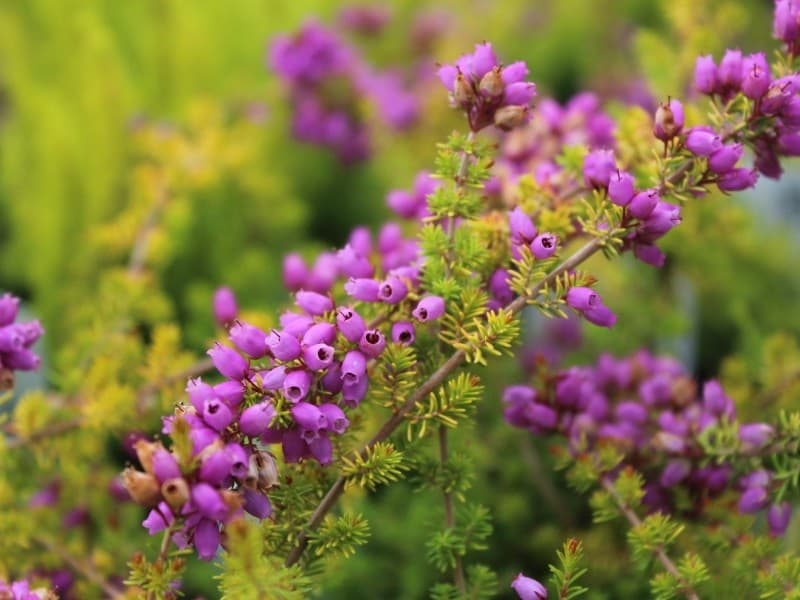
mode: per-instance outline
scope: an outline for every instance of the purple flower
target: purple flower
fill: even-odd
[[[745,168],[736,168],[719,176],[717,183],[719,189],[725,192],[740,191],[754,186],[757,180],[758,175],[757,171]]]
[[[343,383],[352,385],[362,380],[366,372],[366,359],[365,355],[358,351],[354,350],[347,353],[344,357],[341,368]]]
[[[415,329],[413,323],[406,321],[394,323],[391,330],[391,337],[393,342],[408,346],[414,343],[415,339]]]
[[[268,427],[275,415],[275,410],[271,402],[264,400],[245,409],[242,413],[239,419],[239,429],[243,434],[254,437],[262,434]]]
[[[722,146],[711,154],[708,160],[709,168],[717,174],[724,174],[730,172],[735,166],[738,161],[741,157],[744,149],[742,144],[739,143],[735,144],[730,144]]]
[[[585,181],[587,186],[597,188],[607,188],[609,184],[611,176],[617,169],[613,151],[609,150],[598,149],[590,152],[585,156],[583,164],[583,172]]]
[[[705,94],[713,94],[716,89],[716,78],[717,68],[711,55],[700,56],[696,60],[694,74],[694,88],[699,92]]]
[[[216,321],[222,328],[231,323],[237,318],[238,310],[236,299],[232,290],[227,287],[220,287],[215,292],[213,298],[213,313]],[[4,321],[0,318],[0,324]]]
[[[796,46],[800,32],[800,7],[796,0],[776,0],[773,22],[773,33],[776,38],[781,40],[786,43],[789,48],[793,48]]]
[[[380,300],[388,304],[397,304],[405,298],[408,292],[407,286],[398,277],[390,277],[380,284],[378,296]]]
[[[192,488],[191,495],[192,503],[203,516],[209,519],[217,521],[224,520],[229,511],[219,492],[213,487],[207,483],[203,482],[198,482]]]
[[[342,274],[347,277],[371,277],[374,273],[374,267],[366,256],[361,255],[348,243],[344,248],[337,253],[337,257],[339,262],[339,269]]]
[[[204,422],[217,431],[222,431],[230,425],[234,418],[234,416],[230,409],[218,398],[210,398],[205,401],[202,414]]]
[[[296,403],[305,398],[309,391],[312,381],[312,377],[310,372],[301,369],[288,372],[284,380],[283,387],[284,394],[291,403]]]
[[[272,511],[272,507],[268,497],[264,494],[258,491],[244,488],[243,492],[244,500],[244,510],[258,519],[263,520],[270,516]]]
[[[207,354],[210,356],[215,367],[222,375],[231,379],[243,379],[249,370],[248,362],[237,352],[231,348],[215,343],[214,348],[208,350]]]
[[[284,285],[289,291],[296,292],[305,286],[309,277],[309,270],[303,258],[298,253],[292,253],[285,256],[283,260],[282,271]]]
[[[366,302],[377,302],[379,298],[380,283],[374,279],[364,278],[351,278],[344,286],[346,294],[358,300]]]
[[[680,459],[675,459],[669,461],[664,468],[659,479],[659,483],[666,488],[673,487],[685,479],[689,474],[691,470],[691,466],[688,461]]]
[[[313,371],[320,371],[325,369],[331,365],[334,359],[334,348],[326,344],[319,343],[305,348],[303,352],[303,359],[307,368]]]
[[[739,438],[743,452],[747,454],[756,452],[768,444],[772,439],[775,433],[773,427],[764,423],[752,423],[739,426]]]
[[[555,235],[551,233],[543,233],[539,235],[531,242],[530,247],[532,253],[535,258],[541,260],[551,257],[557,251],[557,239]]]
[[[233,455],[225,448],[219,448],[212,452],[205,452],[200,466],[199,475],[201,480],[212,485],[217,486],[221,485],[228,477],[231,473],[233,465]]]
[[[568,292],[566,298],[567,304],[574,309],[582,314],[588,320],[592,323],[599,326],[610,327],[614,325],[616,321],[616,317],[611,310],[604,306],[599,295],[590,288],[586,287],[573,287]]]
[[[718,91],[722,93],[732,91],[738,91],[742,81],[742,55],[741,51],[737,49],[733,50],[727,49],[720,63],[717,73]]]
[[[148,535],[154,535],[164,530],[174,521],[174,517],[170,508],[165,502],[160,502],[157,507],[151,510],[142,524],[148,531]]]
[[[631,215],[639,219],[646,219],[655,209],[660,199],[658,191],[654,189],[650,189],[638,193],[635,195],[628,206],[628,209]]]
[[[655,112],[654,123],[654,133],[655,137],[665,142],[670,140],[679,134],[682,130],[684,123],[684,115],[682,103],[675,99],[671,99],[668,103],[660,105]]]
[[[444,299],[438,296],[426,296],[420,300],[416,307],[412,312],[413,317],[420,322],[426,322],[436,320],[444,314],[445,310],[445,303]]]
[[[537,230],[530,217],[525,214],[518,206],[508,213],[509,226],[510,234],[512,242],[521,245],[528,245],[533,241],[537,234]]]
[[[386,343],[384,335],[377,329],[372,329],[364,332],[364,333],[359,341],[359,348],[364,355],[373,358],[381,354],[385,347]]]
[[[160,483],[170,479],[181,477],[181,472],[177,461],[172,453],[163,448],[159,448],[152,454],[152,471]]]
[[[785,533],[791,520],[792,510],[792,505],[788,502],[784,502],[773,504],[769,507],[767,514],[767,521],[771,535],[776,536],[780,536]]]
[[[317,406],[307,402],[297,402],[291,409],[292,417],[299,426],[304,429],[314,431],[318,431],[328,426],[328,422],[326,417]]]
[[[321,315],[333,309],[333,301],[328,297],[318,293],[310,291],[300,290],[295,294],[296,300],[296,304],[309,315]]]
[[[344,433],[349,426],[349,421],[343,411],[337,405],[330,403],[326,403],[319,406],[319,409],[325,417],[327,421],[327,428],[335,433],[340,435]]]
[[[229,336],[232,342],[241,350],[253,358],[262,358],[267,352],[266,333],[260,329],[251,325],[244,323],[236,322],[230,327]]]
[[[279,360],[285,361],[289,361],[299,357],[302,351],[300,343],[297,338],[285,331],[280,331],[272,330],[266,339],[266,343],[274,357]]]
[[[755,513],[765,508],[769,500],[767,492],[764,487],[749,487],[742,494],[739,501],[738,506],[740,513],[749,514]]]
[[[266,371],[262,371],[258,374],[261,381],[261,388],[268,390],[275,390],[282,387],[286,376],[286,366],[278,366]]]
[[[320,378],[320,382],[322,389],[332,394],[335,394],[341,391],[342,385],[342,366],[340,362],[334,361],[323,376]]]
[[[347,340],[354,343],[358,342],[366,329],[366,325],[363,319],[357,312],[350,308],[345,307],[341,307],[337,310],[336,317],[336,322],[339,330]]]
[[[608,187],[608,194],[610,201],[619,206],[624,206],[628,205],[634,196],[635,192],[635,182],[633,176],[626,172],[618,170],[610,175]]]
[[[513,581],[511,585],[521,600],[547,600],[547,590],[540,582],[536,580],[519,573]]]
[[[220,544],[221,538],[218,525],[214,520],[206,519],[202,519],[196,526],[194,531],[193,542],[200,559],[209,561],[213,559]]]
[[[368,379],[365,377],[361,377],[358,381],[354,382],[343,380],[342,393],[342,400],[348,407],[355,408],[363,400],[368,390]]]
[[[701,156],[709,156],[715,151],[722,147],[722,142],[720,136],[710,128],[706,127],[694,127],[687,132],[685,143],[687,148],[696,155]]]
[[[325,322],[321,322],[315,324],[308,329],[303,336],[301,342],[301,346],[305,347],[318,344],[325,344],[329,345],[333,344],[336,338],[336,326],[330,323]]]
[[[742,63],[743,76],[741,86],[742,91],[745,96],[754,100],[760,99],[766,92],[771,82],[770,71],[765,55],[762,53],[756,53],[745,57]]]

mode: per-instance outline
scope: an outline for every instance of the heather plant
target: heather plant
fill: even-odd
[[[193,208],[186,198],[252,163],[224,142],[244,137],[257,114],[232,112],[209,132],[140,121],[131,125],[141,151],[128,207],[95,231],[87,250],[99,264],[115,262],[94,280],[95,303],[76,307],[59,360],[82,368],[64,371],[58,394],[28,393],[18,400],[2,441],[0,495],[7,510],[0,531],[0,567],[18,582],[0,588],[0,597],[48,597],[47,586],[63,597],[173,598],[190,589],[193,573],[213,561],[220,596],[231,598],[296,598],[317,593],[345,565],[369,559],[364,547],[384,530],[419,543],[429,589],[411,592],[439,599],[484,598],[513,593],[522,599],[600,597],[606,588],[628,597],[747,597],[796,596],[800,562],[784,543],[800,478],[800,414],[795,409],[798,349],[790,334],[763,345],[762,369],[743,356],[727,358],[720,381],[700,381],[675,360],[647,352],[567,366],[567,357],[595,327],[611,340],[626,321],[607,282],[626,269],[670,269],[670,240],[713,193],[734,194],[754,187],[759,177],[778,178],[800,148],[800,82],[795,70],[796,8],[789,0],[776,2],[774,31],[782,46],[773,59],[736,50],[697,58],[692,79],[647,111],[639,106],[604,107],[596,95],[583,91],[565,103],[543,98],[525,61],[502,61],[489,41],[429,72],[427,91],[457,114],[462,126],[437,145],[435,161],[404,188],[387,192],[386,204],[399,220],[353,229],[339,249],[287,254],[280,271],[292,304],[282,311],[253,310],[234,293],[239,284],[196,292],[218,333],[200,361],[183,348],[168,279]],[[422,110],[420,99],[319,23],[306,23],[298,33],[272,40],[269,64],[288,87],[294,116],[284,130],[347,161],[368,159],[368,129],[382,122],[404,127]],[[596,527],[579,531],[568,514],[547,574],[536,566],[498,564],[494,523],[509,521],[475,484],[489,464],[513,469],[527,459],[535,479],[551,479],[544,468],[553,461],[579,495],[587,492]],[[8,294],[0,302],[0,364],[3,374],[39,366],[31,346],[43,332],[38,323],[15,323],[17,301]],[[549,441],[550,453],[526,439],[529,455],[490,455],[481,422],[502,414],[508,424]],[[522,349],[528,382],[505,388],[502,404],[490,390],[512,383],[501,357],[513,354],[531,320],[545,331]],[[388,16],[355,8],[339,17],[346,29],[378,36]],[[436,508],[398,529],[377,506],[382,501],[408,514],[435,501]],[[638,567],[623,584],[604,585],[601,570],[626,572],[628,561]],[[110,443],[128,464],[119,474],[104,456]],[[560,491],[536,481],[544,501],[558,506]],[[352,107],[363,101],[375,104],[379,119],[371,121]],[[747,415],[754,394],[771,410]],[[647,314],[646,301],[633,298],[634,310]],[[518,432],[493,428],[508,440]],[[713,206],[724,213],[731,197]],[[140,526],[139,536],[119,535]]]

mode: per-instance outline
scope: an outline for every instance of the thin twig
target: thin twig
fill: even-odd
[[[440,464],[444,469],[449,461],[448,438],[448,434],[447,427],[443,424],[439,426],[438,438],[439,444]],[[453,573],[454,581],[456,588],[462,595],[466,593],[466,586],[463,563],[460,555],[456,555]],[[448,529],[453,529],[455,526],[455,518],[452,492],[445,489],[443,493],[445,512],[445,524]]]
[[[682,591],[689,600],[700,600],[697,594],[680,573],[675,565],[666,553],[662,546],[658,546],[652,550],[667,572],[671,574],[679,583]],[[633,527],[641,525],[642,521],[633,509],[625,503],[617,491],[613,483],[608,477],[604,475],[600,478],[601,484],[615,502],[622,513]]]

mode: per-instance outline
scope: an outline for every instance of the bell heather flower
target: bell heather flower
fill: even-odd
[[[444,299],[438,296],[426,296],[420,300],[416,307],[412,312],[413,317],[420,322],[426,322],[436,320],[444,314],[445,310],[445,303]]]
[[[721,191],[727,192],[744,190],[754,186],[757,180],[758,173],[754,169],[740,168],[735,168],[728,172],[721,175],[717,180],[717,185]]]
[[[249,369],[248,361],[232,348],[216,343],[214,347],[206,352],[211,358],[216,369],[224,376],[233,379],[241,379],[245,377]]]
[[[306,367],[313,371],[320,371],[325,369],[331,365],[334,359],[334,348],[324,343],[320,343],[306,347],[303,352],[303,359]]]
[[[611,176],[617,169],[613,151],[609,150],[598,149],[587,154],[584,159],[583,166],[584,179],[587,186],[595,188],[607,188],[609,184]]]
[[[741,157],[744,149],[742,144],[726,144],[717,149],[709,156],[708,163],[709,168],[716,173],[721,175],[730,172],[735,166],[738,161]]]
[[[345,292],[350,296],[358,300],[365,302],[375,302],[379,300],[380,283],[374,279],[366,278],[351,278],[344,286]]]
[[[415,177],[413,188],[411,192],[403,190],[391,190],[387,196],[386,200],[388,207],[399,216],[408,219],[421,219],[426,217],[430,214],[428,208],[427,201],[427,197],[435,192],[440,186],[440,182],[432,177],[428,171],[422,171]]]
[[[771,535],[776,536],[780,536],[785,533],[791,520],[792,512],[792,505],[788,502],[784,502],[773,504],[769,507],[767,514],[767,521]]]
[[[0,299],[0,374],[7,374],[13,387],[13,378],[9,372],[17,370],[27,371],[39,369],[40,364],[40,358],[31,348],[43,334],[44,330],[38,321],[20,322],[15,322],[18,315],[19,299],[11,294],[5,293]]]
[[[215,291],[213,299],[213,311],[216,322],[222,327],[226,327],[236,319],[238,315],[238,309],[236,299],[232,290],[227,287],[220,287]]]
[[[531,219],[518,207],[516,207],[508,213],[509,229],[512,243],[523,245],[527,245],[534,241],[537,234],[537,230]]]
[[[296,403],[305,398],[309,391],[312,381],[311,373],[301,369],[288,372],[283,383],[283,390],[288,400],[292,403]]]
[[[300,356],[302,350],[298,339],[285,331],[280,332],[273,329],[266,338],[266,343],[269,348],[272,355],[279,360],[288,361],[292,360]]]
[[[743,94],[749,98],[756,100],[760,99],[766,92],[771,82],[770,69],[764,53],[757,53],[745,57],[742,63],[743,77],[741,87]]]
[[[546,600],[548,595],[546,588],[541,583],[536,580],[519,573],[512,583],[511,586],[515,591],[521,600]]]
[[[241,414],[239,421],[239,429],[243,434],[251,436],[257,436],[262,434],[268,427],[275,415],[275,409],[270,401],[264,400],[245,409]]]
[[[709,127],[699,126],[688,130],[685,141],[686,147],[693,153],[699,156],[708,156],[723,146],[720,136]]]
[[[394,343],[398,343],[404,345],[410,345],[414,343],[415,339],[415,329],[413,323],[406,321],[401,321],[393,324],[391,332],[391,338]]]
[[[230,327],[229,336],[234,345],[252,358],[262,358],[267,352],[266,333],[258,328],[246,323],[236,322]]]
[[[359,341],[359,350],[365,355],[371,358],[377,357],[384,349],[386,344],[385,336],[378,329],[372,329],[364,332],[364,333]]]
[[[608,198],[615,204],[621,206],[627,206],[635,195],[635,182],[633,176],[623,171],[617,170],[610,175],[608,187]]]
[[[611,310],[604,306],[599,295],[590,288],[586,287],[573,287],[568,292],[566,298],[567,304],[580,313],[588,320],[594,324],[599,326],[610,327],[614,325],[616,321],[616,317]]]
[[[713,94],[717,86],[716,79],[717,68],[711,55],[699,56],[696,60],[694,75],[694,88],[699,92],[705,94]]]
[[[298,253],[290,253],[285,256],[283,260],[282,270],[284,286],[290,291],[295,292],[306,286],[309,278],[309,270],[303,258]]]
[[[555,235],[551,233],[542,233],[533,240],[530,245],[530,249],[533,255],[537,259],[545,259],[551,257],[557,251],[557,239]]]

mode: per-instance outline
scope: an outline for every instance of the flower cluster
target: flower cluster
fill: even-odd
[[[40,365],[40,358],[31,348],[44,332],[39,320],[25,322],[15,322],[18,316],[19,298],[5,292],[0,298],[0,373],[10,376],[14,370],[28,371],[37,369]]]
[[[731,464],[711,462],[697,438],[711,426],[736,424],[735,406],[717,381],[706,382],[698,398],[696,384],[677,361],[640,352],[620,360],[603,354],[594,366],[572,368],[542,377],[543,384],[537,388],[521,385],[507,387],[504,392],[504,417],[508,423],[539,435],[557,433],[566,437],[571,452],[577,456],[586,455],[604,444],[613,444],[624,456],[621,466],[632,466],[646,478],[644,504],[651,510],[674,512],[677,508],[677,499],[689,496],[691,503],[690,514],[700,514],[706,500],[731,489],[739,492],[739,510],[745,514],[760,511],[769,506],[772,478],[768,471],[760,469],[737,478]],[[738,425],[738,451],[745,456],[754,456],[769,444],[775,433],[770,426],[761,422]],[[769,523],[773,534],[783,533],[791,510],[786,503],[773,505],[769,512]]]
[[[466,112],[471,131],[478,131],[492,124],[503,130],[509,130],[528,122],[530,115],[530,105],[536,94],[536,84],[524,80],[528,75],[528,69],[524,62],[516,62],[506,66],[500,64],[490,43],[484,42],[476,45],[473,53],[464,55],[453,64],[447,64],[440,67],[438,71],[439,78],[450,94],[451,103]]]
[[[347,44],[332,31],[315,22],[308,22],[293,36],[278,36],[271,44],[269,55],[270,66],[284,81],[290,89],[293,109],[293,133],[298,139],[332,148],[343,162],[363,161],[369,154],[369,132],[366,120],[356,111],[362,97],[372,99],[383,120],[393,128],[402,129],[411,126],[418,117],[418,102],[416,96],[408,90],[400,73],[374,70],[355,49]]]
[[[800,88],[800,77],[795,73],[777,78],[772,77],[769,64],[763,52],[744,56],[738,49],[728,49],[717,66],[710,55],[698,57],[694,74],[694,87],[699,92],[727,102],[741,94],[751,104],[747,131],[743,141],[749,145],[755,154],[754,169],[736,166],[744,150],[742,143],[729,142],[734,133],[727,131],[718,131],[706,126],[695,127],[686,133],[686,148],[696,156],[706,158],[708,163],[708,181],[714,181],[722,191],[738,191],[754,186],[759,172],[767,177],[778,178],[782,172],[780,156],[800,156],[800,97],[796,94]],[[778,3],[777,21],[781,6],[794,3]]]
[[[423,220],[431,215],[427,202],[427,196],[433,193],[439,186],[439,182],[432,177],[428,171],[420,171],[414,181],[412,190],[410,191],[396,189],[389,192],[386,198],[386,202],[389,208],[401,218]]]
[[[545,587],[540,582],[521,573],[519,573],[512,583],[511,586],[517,594],[520,600],[546,600],[548,595]]]
[[[565,147],[578,144],[584,145],[591,149],[610,148],[614,146],[614,122],[602,109],[599,98],[593,93],[585,92],[577,95],[562,106],[555,100],[548,98],[540,100],[527,125],[512,130],[503,137],[496,168],[497,178],[490,181],[489,191],[503,183],[514,184],[521,175],[532,173],[540,185],[558,189],[566,188],[571,183],[555,160]]]
[[[30,583],[26,580],[20,580],[9,583],[0,580],[0,600],[55,600],[57,597],[53,592],[43,588],[37,588],[31,589]]]

